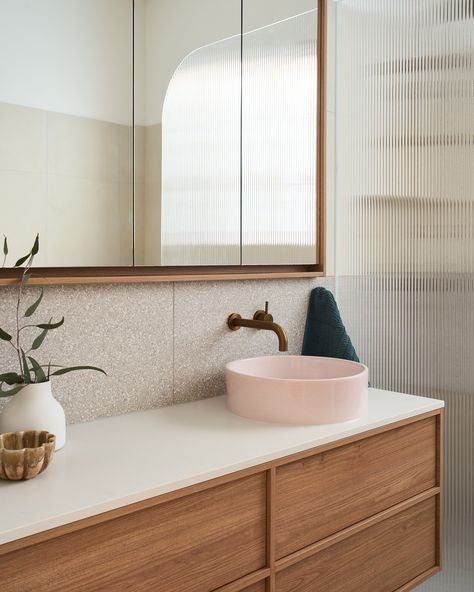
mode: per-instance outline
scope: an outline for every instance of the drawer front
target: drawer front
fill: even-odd
[[[12,591],[65,592],[131,591],[136,592],[201,592],[210,591],[265,566],[266,488],[264,473],[200,492],[100,524],[0,557],[0,568],[3,589]]]
[[[266,590],[264,581],[255,584],[242,590],[242,592],[265,592]]]
[[[277,468],[276,487],[276,555],[280,558],[373,515],[436,485],[436,448],[437,429],[436,418],[431,417],[426,419],[392,430]]]
[[[436,498],[431,498],[320,552],[278,573],[276,577],[276,592],[393,592],[435,566],[436,562]]]

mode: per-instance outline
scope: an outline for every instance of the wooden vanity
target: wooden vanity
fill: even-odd
[[[138,591],[175,592],[406,592],[441,569],[443,408],[439,407],[329,442],[155,496],[7,542],[0,546],[0,565],[3,589],[9,592],[41,591],[56,592]],[[264,425],[237,418],[245,430]]]

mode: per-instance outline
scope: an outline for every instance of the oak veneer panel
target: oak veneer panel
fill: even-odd
[[[436,417],[426,419],[303,459],[277,468],[275,505],[276,555],[278,559],[283,557],[428,489],[436,485]]]
[[[255,584],[242,590],[242,592],[266,592],[265,581],[263,581]]]
[[[0,557],[1,589],[12,591],[59,592],[122,592],[204,592],[213,590],[265,566],[266,490],[266,476],[262,473],[168,502],[17,551]]]
[[[436,565],[436,498],[431,498],[404,511],[306,559],[276,574],[276,592],[393,592],[432,568]]]

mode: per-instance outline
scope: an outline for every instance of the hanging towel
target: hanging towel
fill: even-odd
[[[341,318],[339,310],[333,295],[328,289],[317,287],[311,291],[302,350],[302,355],[330,357],[344,359],[359,362],[358,356],[346,331]]]

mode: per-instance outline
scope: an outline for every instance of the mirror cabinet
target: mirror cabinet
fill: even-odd
[[[129,281],[195,278],[322,274],[324,261],[324,120],[325,0],[0,0],[0,78],[0,234],[8,238],[9,254],[0,273],[0,283],[13,282],[15,259],[27,252],[39,232],[41,249],[35,260],[36,281],[105,281],[120,277]]]

